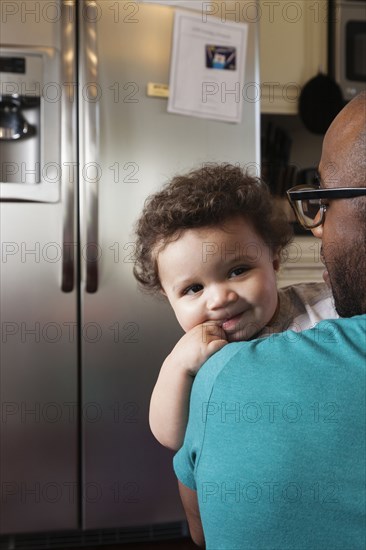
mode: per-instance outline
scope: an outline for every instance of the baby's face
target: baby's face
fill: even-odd
[[[176,240],[168,244],[157,256],[160,282],[182,328],[187,332],[194,327],[205,322],[213,322],[221,325],[230,341],[246,340],[252,337],[270,321],[276,311],[277,303],[276,269],[278,268],[278,260],[255,232],[250,223],[240,216],[225,223],[224,227],[207,227],[187,230]]]

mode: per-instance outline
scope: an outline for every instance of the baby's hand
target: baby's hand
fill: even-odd
[[[202,365],[208,358],[223,347],[228,343],[226,335],[221,326],[212,322],[208,322],[197,326],[188,331],[178,342],[170,354],[167,359],[175,368],[180,368],[192,376],[195,376]]]

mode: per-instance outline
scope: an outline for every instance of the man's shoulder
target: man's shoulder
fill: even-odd
[[[345,342],[354,346],[359,346],[364,348],[365,343],[366,319],[366,314],[361,315],[348,318],[339,318],[325,319],[321,321],[315,326],[300,332],[296,332],[292,330],[288,330],[281,332],[272,334],[268,337],[255,339],[248,342],[237,342],[236,354],[241,353],[248,354],[254,351],[263,350],[268,348],[273,349],[279,347],[287,347],[289,343],[307,344],[312,341],[317,341],[322,344],[326,344],[336,341],[332,337],[345,340]],[[358,334],[363,337],[363,341],[357,340],[353,342],[352,337]]]
[[[238,406],[262,411],[270,403],[286,404],[291,396],[290,402],[302,405],[317,402],[339,402],[344,406],[351,396],[364,392],[366,365],[365,353],[366,343],[366,315],[344,319],[336,319],[322,322],[312,329],[298,333],[290,331],[274,335],[268,338],[230,344],[220,351],[201,368],[194,393],[194,400],[202,415],[202,410],[211,416],[224,406],[225,411],[236,411]]]
[[[267,377],[270,373],[291,372],[294,366],[305,365],[310,369],[315,363],[330,364],[339,364],[345,361],[353,361],[355,365],[361,365],[365,356],[366,336],[366,314],[349,318],[341,318],[321,321],[313,328],[299,332],[295,332],[291,330],[247,342],[230,343],[216,353],[205,363],[197,374],[195,383],[196,391],[203,391],[208,399],[218,379],[223,380],[228,379],[235,380],[236,375],[248,377],[254,374],[255,378],[262,376]]]
[[[249,344],[249,342],[234,342],[226,345],[208,359],[203,365],[196,375],[194,383],[194,388],[199,387],[207,393],[209,393],[216,379],[230,362],[231,363],[238,352],[239,354],[244,346]]]

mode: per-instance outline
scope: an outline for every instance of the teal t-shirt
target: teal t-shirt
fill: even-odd
[[[289,331],[259,340],[229,344],[209,359],[200,370],[192,388],[189,421],[183,446],[174,457],[174,467],[177,477],[183,484],[197,491],[207,550],[335,550],[360,550],[366,547],[365,501],[366,457],[365,397],[366,391],[366,315],[322,322],[313,329],[298,333]]]

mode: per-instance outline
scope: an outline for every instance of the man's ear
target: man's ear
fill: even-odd
[[[273,267],[276,272],[279,271],[280,265],[280,256],[278,252],[276,252],[273,254],[272,263]]]

